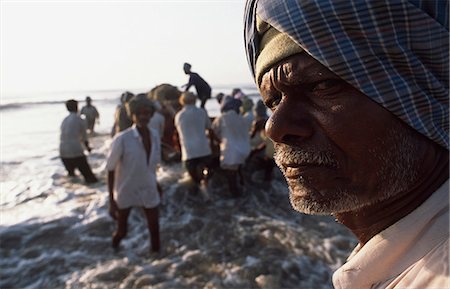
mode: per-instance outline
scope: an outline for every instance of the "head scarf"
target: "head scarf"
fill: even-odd
[[[417,131],[448,149],[449,145],[449,92],[449,58],[448,1],[406,0],[371,0],[349,1],[321,0],[306,1],[298,0],[249,0],[246,5],[245,18],[245,41],[248,61],[255,77],[264,34],[258,32],[257,18],[292,40],[303,50],[343,79],[394,114]],[[260,73],[275,63],[270,62],[260,69]]]

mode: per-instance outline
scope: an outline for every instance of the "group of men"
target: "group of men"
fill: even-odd
[[[246,106],[247,112],[241,111],[244,106],[242,101],[232,95],[218,98],[221,114],[212,120],[203,108],[195,106],[196,100],[195,94],[188,92],[184,92],[181,96],[180,100],[183,107],[175,116],[175,126],[177,130],[181,146],[181,152],[182,160],[189,175],[199,189],[205,190],[209,179],[219,166],[226,178],[229,190],[232,196],[237,197],[241,195],[243,178],[239,173],[241,168],[245,163],[251,151],[250,134],[251,128],[253,121],[253,113],[248,111],[252,109],[252,105]],[[214,149],[217,146],[219,155],[216,156]]]

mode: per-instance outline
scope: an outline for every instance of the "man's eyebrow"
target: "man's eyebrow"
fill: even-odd
[[[309,83],[318,81],[326,77],[334,76],[334,74],[325,67],[319,63],[311,62],[304,65],[299,65],[294,62],[284,62],[286,63],[281,63],[275,67],[270,72],[270,77],[273,82],[277,82],[281,84],[290,85],[296,85],[304,83]]]

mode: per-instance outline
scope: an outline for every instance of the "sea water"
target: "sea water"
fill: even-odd
[[[0,288],[281,288],[331,288],[331,273],[342,264],[356,242],[353,236],[331,218],[304,215],[293,211],[289,203],[287,186],[279,171],[275,169],[272,183],[263,183],[256,172],[246,172],[244,196],[237,199],[231,198],[220,176],[212,179],[208,187],[209,199],[191,192],[184,169],[180,163],[162,164],[157,173],[158,180],[163,188],[163,203],[160,210],[160,225],[162,252],[158,255],[149,254],[149,237],[142,212],[136,209],[130,214],[128,235],[123,241],[121,251],[115,253],[110,246],[114,223],[108,214],[108,192],[105,182],[105,160],[111,141],[110,133],[115,109],[122,91],[104,91],[100,92],[65,93],[23,98],[2,98],[1,108],[0,239]],[[69,98],[78,99],[80,109],[87,94],[91,97],[100,114],[100,122],[96,127],[96,134],[89,139],[93,150],[87,158],[94,172],[102,181],[88,187],[80,177],[68,178],[58,155],[59,125],[67,113],[64,103]],[[218,116],[219,110],[216,99],[210,99],[206,106],[210,116]],[[258,100],[257,91],[250,88],[243,91]],[[215,92],[229,93],[233,87],[216,88]]]
[[[92,104],[96,107],[100,115],[100,120],[94,129],[101,134],[111,133],[115,108],[120,104],[120,95],[124,92],[117,90],[109,90],[111,91],[69,92],[14,96],[3,95],[0,102],[1,158],[2,163],[19,162],[31,158],[51,154],[57,157],[59,141],[59,127],[62,120],[68,113],[65,107],[65,100],[72,99],[79,101],[79,111],[85,103],[85,97],[90,96],[93,100]],[[216,116],[220,113],[217,101],[212,97],[206,104],[206,108],[210,116]],[[255,102],[260,98],[256,88],[249,85],[241,89],[252,98]],[[220,92],[229,94],[233,87],[222,86],[213,90],[212,96]],[[132,91],[136,93],[145,92],[145,89]]]

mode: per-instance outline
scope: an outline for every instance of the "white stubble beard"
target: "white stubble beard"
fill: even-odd
[[[319,191],[308,185],[308,181],[301,177],[295,180],[286,178],[289,186],[290,194],[290,201],[293,208],[301,213],[320,215],[328,215],[360,209],[364,207],[390,198],[409,188],[413,184],[417,177],[420,165],[418,157],[420,154],[420,150],[411,132],[400,125],[391,127],[382,141],[385,143],[384,147],[389,149],[380,149],[377,145],[373,151],[367,152],[379,161],[382,165],[380,170],[376,172],[377,186],[379,193],[377,198],[369,199],[363,199],[359,197],[361,189],[351,183],[347,186],[328,191]],[[280,163],[286,163],[286,160],[317,157],[318,152],[306,152],[296,148],[290,147],[285,145],[275,144],[275,161],[283,173],[283,169]]]

